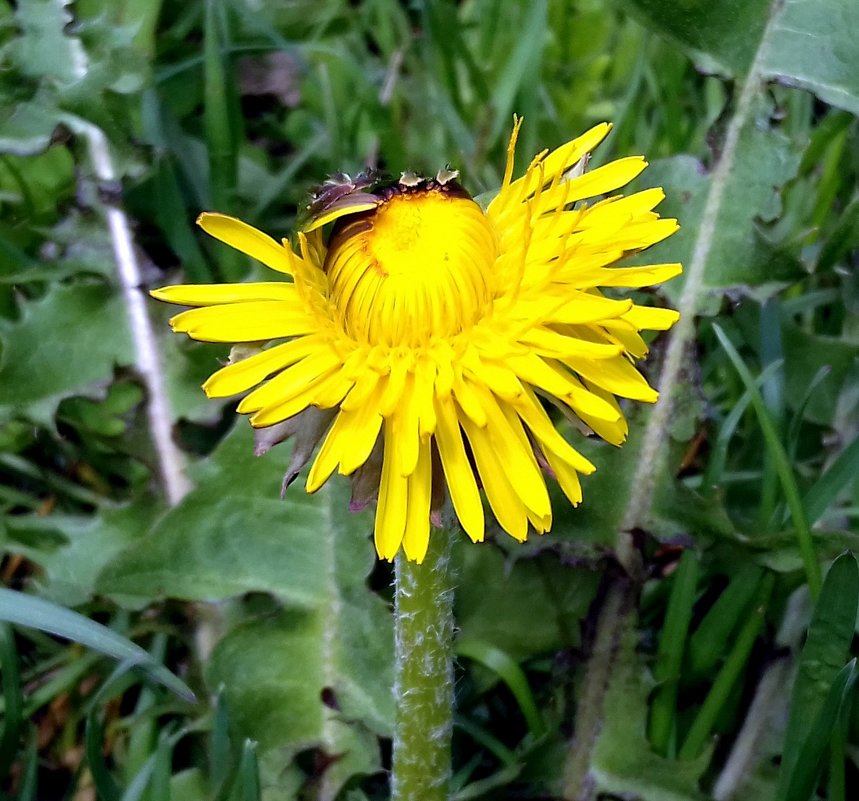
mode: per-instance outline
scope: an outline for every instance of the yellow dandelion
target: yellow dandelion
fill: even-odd
[[[483,540],[485,524],[480,486],[500,527],[518,541],[551,528],[552,512],[544,474],[553,476],[574,506],[583,499],[578,475],[596,470],[557,430],[543,402],[554,404],[605,440],[618,446],[626,438],[627,424],[616,398],[653,402],[658,396],[633,364],[648,352],[640,330],[667,330],[679,317],[674,310],[641,306],[603,293],[601,288],[638,288],[665,281],[682,272],[680,263],[617,267],[617,261],[663,240],[677,230],[677,223],[652,211],[664,196],[661,188],[598,199],[632,181],[647,166],[643,157],[623,158],[587,172],[588,155],[611,130],[604,123],[553,151],[537,154],[522,178],[513,181],[514,151],[521,120],[515,120],[502,186],[485,210],[462,189],[449,169],[430,180],[406,173],[396,184],[378,187],[371,180],[330,182],[314,199],[309,223],[299,232],[297,250],[230,216],[203,213],[198,222],[208,233],[282,274],[280,280],[262,283],[170,286],[151,293],[158,299],[194,307],[171,319],[173,330],[207,342],[256,343],[244,357],[215,372],[203,386],[210,398],[245,394],[238,407],[260,431],[258,451],[292,434],[298,437],[286,482],[291,481],[323,440],[305,483],[308,493],[318,490],[335,471],[355,477],[359,498],[378,493],[374,540],[380,556],[391,561],[402,546],[407,557],[420,563],[427,550],[431,516],[446,491],[462,527],[473,541]]]

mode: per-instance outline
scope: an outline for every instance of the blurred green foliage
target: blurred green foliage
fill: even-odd
[[[0,502],[4,584],[70,607],[135,641],[197,691],[194,705],[91,651],[25,626],[0,628],[3,689],[0,791],[16,799],[304,799],[366,801],[385,798],[391,716],[390,572],[373,558],[367,515],[349,515],[346,486],[336,483],[309,499],[296,488],[279,501],[282,453],[253,457],[251,435],[228,403],[207,401],[198,386],[226,353],[169,336],[165,311],[152,305],[175,439],[188,457],[192,491],[171,509],[159,489],[133,330],[118,278],[107,212],[120,208],[131,223],[146,288],[181,278],[200,282],[256,276],[262,269],[199,236],[193,220],[204,209],[237,214],[277,236],[289,235],[312,187],[334,171],[459,168],[474,195],[499,185],[513,113],[524,114],[519,163],[607,118],[616,128],[593,162],[644,152],[652,162],[639,183],[666,188],[662,214],[679,218],[682,232],[645,255],[648,261],[692,261],[703,241],[709,245],[695,302],[701,318],[680,382],[652,507],[633,535],[647,578],[615,644],[596,743],[587,760],[589,798],[847,800],[859,789],[859,718],[851,708],[855,679],[856,563],[848,556],[833,563],[816,604],[810,601],[786,485],[800,502],[817,560],[825,567],[844,549],[859,549],[859,126],[859,6],[851,0],[767,2],[634,0],[466,0],[360,1],[150,0],[0,0]],[[479,547],[459,543],[458,617],[462,640],[454,759],[458,799],[559,798],[570,735],[589,712],[586,676],[597,614],[618,570],[613,553],[641,456],[642,412],[623,451],[589,441],[582,448],[599,467],[575,511],[555,498],[555,530],[520,547],[499,538]],[[94,127],[106,135],[118,180],[99,180],[88,146]],[[713,187],[727,129],[740,119],[723,186]],[[675,304],[688,285],[680,278],[660,291]],[[663,347],[659,339],[646,369],[655,381]],[[723,194],[716,217],[703,216],[713,190]],[[751,80],[749,110],[737,101]]]

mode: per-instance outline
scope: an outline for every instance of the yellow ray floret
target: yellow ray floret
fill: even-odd
[[[330,409],[323,431],[317,414],[313,419],[313,440],[322,442],[308,473],[306,490],[315,493],[335,472],[355,477],[359,494],[378,476],[374,539],[379,557],[392,560],[402,548],[407,558],[420,562],[427,551],[432,517],[445,493],[466,534],[475,542],[483,539],[487,529],[484,499],[501,529],[518,541],[551,528],[552,512],[546,480],[553,477],[573,505],[583,501],[582,476],[597,468],[569,442],[553,405],[611,444],[622,444],[629,430],[618,398],[654,403],[658,395],[634,364],[649,349],[642,331],[665,331],[678,319],[675,310],[643,306],[616,291],[660,284],[682,272],[678,263],[623,267],[617,262],[667,238],[678,225],[653,211],[665,196],[658,187],[623,196],[602,197],[625,186],[647,166],[643,156],[629,156],[588,171],[589,154],[611,130],[605,123],[554,150],[537,154],[521,177],[514,179],[516,139],[522,120],[516,119],[501,187],[485,212],[448,176],[352,191],[329,187],[314,199],[309,223],[298,234],[298,251],[230,216],[204,213],[198,221],[208,233],[288,278],[258,283],[168,287],[152,292],[157,299],[191,307],[172,318],[173,329],[203,341],[245,343],[250,354],[217,370],[203,386],[211,397],[243,396],[237,408],[259,429],[289,420],[289,431],[298,430],[309,409]]]

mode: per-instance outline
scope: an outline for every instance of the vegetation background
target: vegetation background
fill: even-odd
[[[585,503],[574,511],[556,499],[556,528],[521,547],[494,535],[483,546],[458,545],[458,706],[454,748],[456,799],[794,800],[855,798],[859,787],[859,710],[853,705],[859,572],[848,549],[859,547],[859,126],[859,5],[853,0],[622,0],[411,0],[186,0],[0,0],[0,505],[2,534],[0,787],[10,800],[384,799],[392,717],[390,569],[373,558],[368,517],[349,515],[343,482],[310,499],[297,488],[279,500],[284,452],[254,458],[249,427],[228,404],[206,400],[198,386],[227,353],[169,335],[166,310],[146,301],[155,335],[153,352],[129,264],[138,263],[143,288],[170,282],[240,280],[262,269],[205,239],[193,224],[201,209],[233,213],[276,235],[290,232],[311,188],[333,171],[459,168],[475,195],[499,185],[513,112],[525,115],[519,163],[607,118],[616,127],[595,161],[644,152],[652,162],[640,184],[665,186],[664,216],[678,216],[683,230],[647,258],[685,262],[686,274],[659,292],[686,315],[674,334],[674,368],[660,339],[644,369],[675,402],[671,416],[658,421],[638,410],[625,448],[585,443],[599,471],[584,483]],[[640,444],[649,418],[666,464],[648,462]],[[114,252],[130,225],[135,250]],[[189,478],[163,470],[182,458]]]

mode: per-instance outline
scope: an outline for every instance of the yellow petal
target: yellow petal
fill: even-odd
[[[523,541],[527,538],[528,528],[528,519],[525,507],[518,495],[513,488],[507,476],[506,470],[497,457],[493,442],[486,430],[477,426],[467,417],[462,417],[461,422],[468,438],[481,480],[491,509],[502,528],[515,539]]]
[[[430,510],[432,479],[430,439],[428,438],[421,443],[416,469],[408,478],[408,509],[402,545],[407,558],[420,564],[426,555],[430,533]]]
[[[315,382],[341,367],[340,358],[330,347],[320,346],[302,360],[291,366],[248,395],[240,403],[237,410],[241,413],[255,412],[272,405],[284,402],[305,388],[309,384]]]
[[[551,508],[546,486],[529,442],[516,415],[505,412],[506,403],[500,402],[484,387],[480,387],[478,391],[487,416],[487,425],[480,435],[480,440],[489,443],[499,463],[504,466],[504,472],[516,478],[512,485],[525,506],[533,510],[540,516],[551,514]]]
[[[639,155],[615,160],[594,170],[585,173],[579,177],[573,178],[547,190],[541,195],[537,209],[538,213],[544,213],[556,208],[560,203],[567,204],[604,194],[624,186],[640,174],[647,166],[646,160]]]
[[[582,491],[577,472],[564,461],[554,454],[548,451],[545,455],[559,485],[567,498],[569,499],[573,506],[577,506],[582,500]]]
[[[655,402],[658,398],[658,393],[650,387],[646,380],[630,362],[624,356],[619,358],[596,361],[574,358],[565,359],[564,363],[592,383],[605,389],[615,395],[645,402]]]
[[[453,399],[435,398],[435,406],[437,423],[435,438],[439,454],[455,512],[467,535],[475,542],[482,541],[484,537],[484,517],[481,499],[471,464],[466,453]]]
[[[363,465],[369,458],[378,439],[383,418],[378,413],[378,400],[383,388],[381,384],[375,384],[365,403],[351,411],[345,411],[341,403],[341,409],[326,437],[308,476],[306,488],[308,492],[314,492],[319,489],[339,465],[339,473],[346,475],[350,475]]]
[[[558,182],[566,172],[597,146],[611,130],[611,124],[602,123],[544,156],[535,159],[523,177],[503,187],[488,208],[487,213],[491,216],[497,218],[534,193],[540,186],[552,181]],[[512,173],[512,153],[508,150],[508,173]]]
[[[400,406],[394,410],[390,418],[392,434],[396,443],[395,469],[405,476],[411,475],[416,468],[419,452],[420,441],[418,412],[417,405],[414,401],[414,376],[409,372],[406,377],[406,383],[402,394]]]
[[[252,301],[284,301],[297,302],[296,289],[292,283],[284,282],[258,282],[241,284],[177,285],[151,290],[150,295],[159,300],[187,306],[204,306]]]
[[[257,428],[265,427],[287,419],[309,407],[328,408],[337,404],[352,386],[352,382],[345,378],[340,370],[336,370],[310,380],[291,395],[278,402],[264,408],[252,415],[250,419],[251,425]],[[326,398],[324,403],[320,398]]]
[[[679,312],[671,309],[640,306],[636,305],[623,315],[623,319],[628,321],[639,330],[667,330],[673,326],[680,317]]]
[[[580,286],[593,286],[638,288],[655,285],[666,281],[682,273],[682,265],[678,263],[651,265],[635,267],[610,267],[593,272],[594,282],[590,283],[591,276],[581,275],[580,280],[588,282],[576,284]]]
[[[538,326],[529,330],[519,338],[521,342],[531,346],[542,355],[563,359],[574,355],[581,358],[590,359],[608,360],[619,355],[622,351],[622,347],[614,344],[594,342],[576,337],[567,336],[559,332],[542,326]]]
[[[217,370],[202,386],[208,397],[227,397],[244,391],[256,385],[273,373],[294,364],[316,350],[320,344],[314,336],[298,338],[271,348]]]
[[[462,410],[478,427],[482,427],[486,425],[486,415],[481,403],[480,398],[470,380],[461,375],[455,374],[453,384],[453,395]]]
[[[561,435],[533,391],[528,390],[526,395],[516,404],[514,408],[538,441],[544,454],[552,453],[578,471],[589,475],[596,469],[592,463],[572,447]]]
[[[331,208],[320,213],[312,219],[310,223],[304,227],[303,232],[309,233],[324,226],[337,219],[344,216],[374,209],[382,202],[380,198],[371,198],[365,200],[357,201],[353,199],[347,204]]]
[[[181,313],[169,320],[174,331],[187,333],[193,339],[212,342],[232,343],[261,341],[288,337],[311,333],[318,327],[313,317],[290,303],[282,301],[250,301],[241,303],[211,306],[193,309]]]
[[[622,344],[627,354],[638,360],[646,356],[648,352],[648,346],[631,323],[624,319],[618,319],[616,320],[603,320],[600,324],[612,337]]]
[[[291,275],[293,271],[292,261],[294,255],[289,247],[280,244],[264,233],[242,221],[226,215],[215,213],[202,213],[196,221],[208,234],[259,261],[274,270]]]
[[[535,354],[530,354],[526,357],[519,357],[510,360],[510,365],[523,379],[534,387],[563,401],[574,409],[583,409],[588,413],[606,420],[615,421],[618,415],[614,408],[601,398],[586,390],[579,381],[562,366],[555,362],[548,363]]]
[[[577,409],[576,414],[599,436],[608,443],[619,446],[626,440],[628,433],[628,424],[614,395],[589,381],[584,380],[584,384],[590,392],[600,397],[617,411],[617,421],[608,421],[593,417]]]
[[[397,445],[393,432],[391,421],[387,420],[385,426],[385,443],[383,463],[374,530],[375,546],[380,557],[392,561],[400,547],[405,531],[408,501],[408,479],[400,474],[395,465]]]

